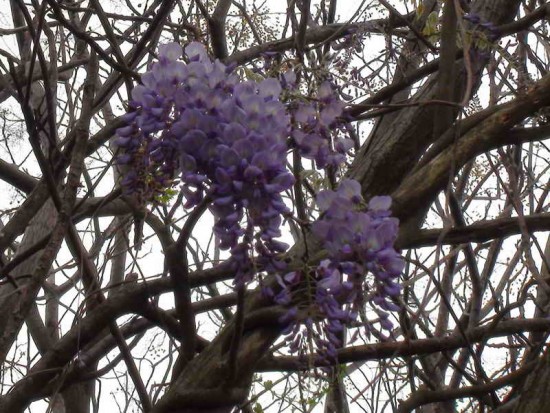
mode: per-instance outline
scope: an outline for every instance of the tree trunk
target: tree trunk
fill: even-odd
[[[540,361],[533,373],[529,376],[524,385],[520,395],[519,400],[513,413],[531,413],[535,412],[540,413],[550,413],[550,355],[548,351],[546,351]]]

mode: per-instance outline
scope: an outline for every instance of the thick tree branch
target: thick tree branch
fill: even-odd
[[[373,360],[380,360],[389,358],[417,356],[455,350],[461,348],[469,346],[473,343],[484,342],[494,338],[534,331],[546,331],[550,326],[550,320],[543,318],[537,319],[519,319],[503,321],[495,325],[491,324],[474,328],[465,332],[465,336],[459,334],[415,340],[393,341],[349,347],[338,351],[338,362],[343,364]],[[303,360],[312,360],[312,358],[301,359],[293,356],[279,356],[265,359],[261,361],[259,367],[259,371],[294,371],[307,370],[311,367]]]

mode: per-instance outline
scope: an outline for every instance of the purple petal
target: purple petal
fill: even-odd
[[[168,60],[176,60],[182,56],[182,50],[181,46],[177,43],[173,42],[165,44],[159,46],[159,56]]]
[[[392,202],[392,198],[389,196],[376,196],[370,199],[368,206],[371,211],[386,211],[390,209]]]

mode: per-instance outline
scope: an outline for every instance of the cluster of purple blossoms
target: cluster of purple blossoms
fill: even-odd
[[[287,151],[295,146],[303,157],[313,160],[318,168],[338,167],[353,143],[340,132],[346,126],[342,119],[343,105],[335,96],[334,89],[329,82],[323,83],[314,99],[281,101],[282,88],[294,89],[296,80],[294,73],[288,72],[279,79],[267,78],[260,81],[241,81],[233,69],[218,61],[212,61],[201,43],[191,43],[183,50],[177,43],[170,43],[159,47],[159,58],[142,77],[142,84],[134,88],[129,104],[130,112],[124,116],[127,126],[117,129],[118,162],[127,166],[122,187],[143,203],[154,201],[179,181],[188,209],[206,201],[215,218],[214,229],[222,249],[229,250],[236,275],[235,284],[240,287],[251,281],[254,273],[252,257],[256,255],[261,267],[268,273],[284,273],[286,265],[277,257],[289,247],[280,241],[282,220],[290,212],[281,194],[293,186],[295,179],[286,167]],[[395,280],[403,268],[403,261],[393,248],[398,222],[389,216],[390,197],[375,197],[365,207],[357,181],[344,180],[337,191],[321,191],[316,198],[322,218],[312,225],[313,232],[323,243],[330,256],[306,276],[300,270],[277,277],[280,287],[276,293],[268,288],[265,292],[277,303],[290,308],[284,320],[292,341],[291,349],[305,348],[307,343],[313,341],[320,355],[334,360],[344,326],[356,320],[358,311],[368,301],[375,304],[382,328],[391,329],[387,312],[398,308],[391,302],[401,291]],[[291,291],[300,287],[305,279],[312,282],[314,293],[306,308],[293,306]]]
[[[118,146],[123,152],[118,161],[129,166],[129,171],[122,183],[125,190],[139,195],[142,200],[149,201],[161,190],[171,186],[174,179],[179,178],[188,208],[196,206],[207,196],[216,221],[214,230],[223,249],[229,249],[238,274],[237,284],[248,281],[251,250],[253,244],[262,257],[272,257],[287,249],[286,245],[275,239],[280,236],[281,215],[290,211],[283,201],[281,193],[293,185],[295,177],[286,169],[287,141],[290,131],[290,119],[279,97],[282,89],[279,80],[271,78],[258,82],[241,82],[231,69],[218,61],[212,62],[202,44],[192,43],[184,50],[189,63],[178,60],[182,55],[182,49],[178,44],[172,43],[159,47],[159,59],[142,78],[142,84],[134,88],[130,105],[132,111],[125,116],[128,126],[118,129]]]
[[[302,102],[294,104],[291,111],[293,123],[292,136],[301,156],[315,161],[317,168],[324,169],[329,166],[336,167],[343,163],[347,152],[354,146],[351,139],[338,136],[338,129],[345,125],[341,118],[345,104],[337,98],[330,82],[326,81],[320,85],[316,98],[313,102]]]
[[[396,280],[403,269],[405,263],[393,246],[398,230],[398,219],[390,217],[391,198],[387,196],[373,197],[366,206],[361,195],[360,183],[353,180],[343,180],[337,191],[324,190],[317,195],[317,203],[322,215],[319,220],[312,224],[312,231],[322,242],[329,255],[328,259],[321,262],[314,274],[315,289],[313,305],[316,309],[317,321],[309,316],[304,325],[305,329],[295,325],[289,325],[288,333],[292,351],[301,348],[307,338],[311,337],[321,359],[328,361],[336,359],[336,349],[342,345],[340,334],[345,326],[355,321],[358,313],[368,300],[371,304],[374,311],[378,314],[380,327],[389,331],[393,327],[387,311],[395,311],[400,308],[392,301],[400,295],[400,287]],[[279,280],[283,290],[275,299],[283,302],[287,294],[287,290],[297,283],[298,273],[291,273]],[[289,314],[294,318],[298,309]],[[289,323],[290,319],[286,316],[284,322]]]

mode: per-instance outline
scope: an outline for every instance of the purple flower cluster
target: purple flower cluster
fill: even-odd
[[[315,102],[307,102],[297,103],[292,109],[293,126],[292,137],[302,157],[314,160],[318,169],[323,169],[329,166],[338,167],[345,159],[345,155],[353,146],[353,141],[348,138],[339,137],[337,132],[343,123],[341,118],[344,106],[343,102],[337,99],[330,82],[326,81],[320,85]]]
[[[143,200],[148,201],[163,188],[169,187],[173,179],[179,176],[187,207],[194,207],[207,196],[211,201],[210,208],[216,219],[214,230],[220,241],[221,249],[230,249],[238,275],[237,283],[245,283],[250,260],[252,243],[262,257],[273,257],[288,247],[274,238],[280,236],[281,215],[289,212],[280,194],[294,185],[294,177],[286,168],[287,139],[290,132],[290,119],[279,97],[282,89],[279,81],[271,78],[258,82],[241,82],[231,69],[218,61],[212,62],[201,43],[192,43],[184,50],[189,63],[177,60],[183,55],[179,44],[172,43],[159,47],[159,59],[142,78],[142,84],[134,88],[130,105],[133,111],[126,115],[128,126],[118,129],[118,146],[124,153],[118,159],[120,163],[129,164],[130,170],[122,184],[130,192],[139,194]]]
[[[343,273],[348,275],[354,287],[358,287],[356,277],[362,278],[367,271],[373,274],[376,286],[376,304],[384,310],[396,310],[395,306],[385,298],[399,296],[400,286],[394,281],[402,271],[404,264],[402,258],[393,247],[398,231],[398,219],[390,216],[391,197],[387,196],[378,196],[371,199],[366,209],[364,208],[360,185],[357,181],[346,179],[341,182],[337,191],[324,190],[317,195],[317,203],[322,215],[321,219],[312,225],[312,231],[318,238],[322,240],[333,265],[337,265]]]
[[[191,43],[183,50],[177,43],[170,43],[159,47],[159,58],[142,77],[142,83],[133,89],[125,126],[117,130],[118,162],[128,167],[122,185],[126,192],[134,194],[143,203],[154,201],[179,181],[188,209],[206,201],[215,218],[214,230],[222,249],[229,250],[236,275],[235,284],[240,287],[251,281],[254,273],[252,256],[256,255],[261,267],[268,273],[285,273],[285,264],[276,258],[289,247],[280,241],[282,218],[290,212],[281,194],[293,186],[295,179],[286,167],[289,145],[296,148],[303,157],[313,160],[318,168],[339,167],[353,142],[344,137],[343,106],[329,82],[322,83],[314,99],[294,99],[291,92],[286,103],[280,100],[282,89],[297,90],[295,73],[288,72],[279,79],[267,78],[260,81],[241,81],[231,68],[218,61],[212,61],[201,43]],[[390,217],[390,197],[375,197],[366,205],[362,199],[359,182],[344,179],[336,191],[321,191],[316,198],[322,217],[311,226],[330,256],[312,270],[296,271],[277,277],[279,289],[264,288],[265,294],[290,310],[281,322],[287,325],[292,349],[304,348],[313,341],[320,355],[328,359],[335,359],[344,326],[354,322],[360,309],[369,301],[379,315],[381,328],[392,329],[386,312],[398,309],[392,301],[401,292],[396,280],[403,268],[403,260],[393,247],[398,227],[398,220]],[[312,290],[303,304],[293,303],[292,292],[307,285]]]
[[[404,266],[404,260],[392,247],[398,232],[398,219],[390,217],[391,198],[386,196],[373,197],[367,205],[364,204],[359,183],[353,180],[343,180],[337,191],[324,190],[318,194],[317,201],[322,217],[312,225],[312,231],[320,239],[329,254],[329,258],[321,262],[314,274],[312,282],[316,285],[312,305],[316,308],[317,321],[308,316],[303,328],[291,323],[292,319],[281,320],[289,325],[288,332],[292,351],[301,348],[309,337],[314,342],[318,353],[322,360],[328,361],[336,359],[336,349],[342,345],[339,335],[344,325],[348,325],[356,320],[358,312],[369,301],[378,315],[381,328],[389,331],[393,327],[389,319],[387,311],[394,311],[400,308],[391,301],[400,294],[400,287],[396,280]],[[281,304],[285,303],[286,291],[296,283],[297,273],[291,273],[279,280],[283,290],[275,299]]]

